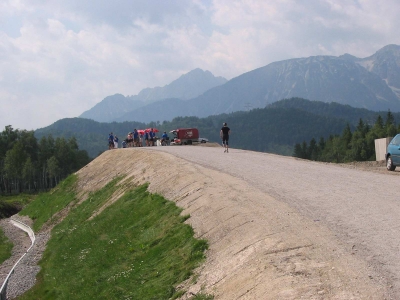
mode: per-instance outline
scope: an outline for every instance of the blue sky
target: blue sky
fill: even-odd
[[[78,116],[107,96],[117,93],[132,95],[147,87],[163,86],[195,68],[211,71],[215,76],[223,76],[229,79],[275,61],[315,55],[338,55],[349,53],[359,57],[367,57],[387,44],[400,44],[398,29],[400,25],[400,2],[396,0],[375,1],[369,0],[282,0],[278,1],[234,0],[202,1],[198,0],[142,1],[133,0],[95,1],[69,0],[0,0],[0,123],[1,131],[6,125],[29,130],[47,126],[62,118]]]

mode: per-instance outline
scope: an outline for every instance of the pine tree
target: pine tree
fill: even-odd
[[[385,126],[384,125],[385,132],[387,137],[394,137],[397,133],[396,126],[393,114],[389,110],[387,114]]]

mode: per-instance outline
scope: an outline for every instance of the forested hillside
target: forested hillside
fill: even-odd
[[[92,120],[80,118],[66,118],[58,121],[49,126],[35,131],[35,136],[40,139],[42,137],[50,134],[54,137],[61,137],[68,138],[75,137],[80,148],[80,149],[84,149],[88,152],[89,156],[93,158],[97,156],[108,147],[108,134],[111,132],[115,133],[121,140],[126,138],[127,133],[133,131],[134,128],[145,128],[146,124],[137,122],[109,123],[100,123]],[[156,127],[157,124],[151,122],[150,126]]]
[[[35,136],[39,138],[50,134],[54,137],[70,138],[74,136],[80,148],[88,151],[90,157],[95,157],[107,148],[108,133],[112,132],[118,136],[120,141],[126,138],[127,134],[135,128],[142,129],[153,127],[157,128],[160,132],[165,131],[169,132],[174,129],[195,127],[199,129],[200,136],[208,139],[213,142],[220,142],[219,132],[223,122],[227,122],[232,134],[230,141],[232,147],[243,149],[289,155],[293,155],[293,148],[295,144],[321,137],[328,139],[330,135],[340,135],[348,123],[351,130],[355,129],[361,117],[366,125],[372,125],[378,116],[386,117],[387,112],[375,112],[336,103],[326,103],[298,98],[292,98],[279,101],[262,109],[256,109],[246,112],[237,112],[229,114],[216,115],[205,118],[189,117],[178,117],[169,122],[153,122],[148,124],[135,122],[111,123],[99,123],[95,121],[80,118],[62,119],[45,128],[35,131]],[[400,113],[392,114],[394,122],[400,123]]]
[[[266,108],[262,109],[257,109],[247,112],[239,112],[209,117],[201,119],[193,117],[185,118],[176,118],[172,121],[165,124],[171,127],[197,127],[200,131],[200,135],[206,137],[215,142],[220,142],[219,133],[223,122],[227,122],[231,130],[230,145],[235,148],[288,155],[292,154],[293,145],[298,141],[301,141],[313,134],[325,136],[341,132],[346,123],[345,121],[337,118],[315,115],[298,109],[290,108]]]
[[[271,104],[267,107],[282,108],[293,108],[303,110],[313,114],[324,116],[340,118],[344,119],[352,125],[356,125],[361,117],[365,123],[369,124],[373,124],[376,120],[379,114],[382,117],[386,115],[387,111],[385,112],[380,112],[372,111],[362,108],[356,108],[349,105],[345,105],[334,102],[329,103],[318,101],[311,101],[301,98],[293,98],[289,99],[285,99]],[[392,113],[393,117],[395,121],[400,122],[400,113]]]
[[[400,132],[400,125],[396,126],[396,122],[392,113],[388,111],[385,122],[381,116],[382,115],[378,115],[375,122],[372,126],[360,119],[356,128],[353,132],[348,124],[344,129],[341,135],[331,135],[326,141],[321,135],[318,140],[317,136],[313,137],[308,144],[305,140],[304,142],[295,144],[294,151],[293,156],[310,160],[330,162],[341,163],[345,162],[375,160],[375,139],[393,137]]]
[[[10,126],[6,126],[4,130],[0,133],[0,193],[8,192],[37,191],[45,190],[54,186],[62,179],[86,165],[90,160],[86,150],[79,150],[79,148],[76,140],[73,136],[68,138],[60,136],[54,139],[51,135],[42,137],[38,143],[33,131],[14,129]]]

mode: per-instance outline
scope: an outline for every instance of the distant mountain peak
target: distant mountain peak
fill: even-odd
[[[170,98],[174,98],[186,100],[197,97],[206,91],[216,86],[224,84],[227,80],[222,77],[216,77],[209,71],[204,71],[199,68],[197,68],[182,75],[178,78],[170,83],[162,87],[147,88],[142,90],[138,95],[147,101],[153,101]]]
[[[388,44],[390,45],[385,46],[376,52],[377,53],[381,53],[394,52],[398,52],[399,54],[400,50],[400,45],[392,44]]]
[[[364,67],[369,71],[376,74],[386,82],[386,83],[392,90],[397,96],[400,100],[400,45],[391,44],[384,47],[379,50],[374,54],[366,58],[362,59],[357,62]]]
[[[187,73],[182,75],[177,79],[162,87],[146,88],[140,91],[138,95],[129,96],[125,97],[119,93],[105,98],[89,110],[80,115],[81,118],[86,118],[101,122],[105,122],[122,119],[127,121],[134,116],[130,113],[134,110],[157,101],[171,98],[185,100],[197,97],[210,89],[228,82],[224,77],[216,77],[209,71],[203,71],[199,67]]]
[[[214,76],[211,72],[207,70],[203,70],[199,68],[196,68],[182,75],[177,79],[170,83],[170,85],[177,81],[185,80],[186,79],[191,80],[195,79],[196,80],[198,79],[203,80],[204,78],[208,78],[212,80],[216,78],[218,81],[218,79],[222,79],[221,81],[225,82],[227,81],[226,79],[222,77],[218,77]]]
[[[194,74],[199,74],[208,73],[212,75],[212,73],[211,72],[207,70],[205,71],[200,68],[196,68],[190,71],[185,74],[181,75],[184,76]]]
[[[359,60],[361,59],[357,57],[347,53],[344,54],[338,57],[345,60],[354,62],[358,60]]]

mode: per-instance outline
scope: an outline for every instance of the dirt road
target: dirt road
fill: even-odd
[[[399,232],[400,208],[399,185],[400,181],[399,172],[382,174],[340,167],[334,165],[298,160],[292,158],[254,152],[231,149],[229,154],[224,154],[221,148],[181,147],[157,147],[152,151],[164,151],[200,165],[223,172],[245,181],[250,185],[280,201],[284,202],[301,215],[321,227],[325,227],[334,234],[340,246],[346,252],[365,262],[367,275],[370,280],[383,286],[388,287],[394,299],[400,299],[400,236]]]

